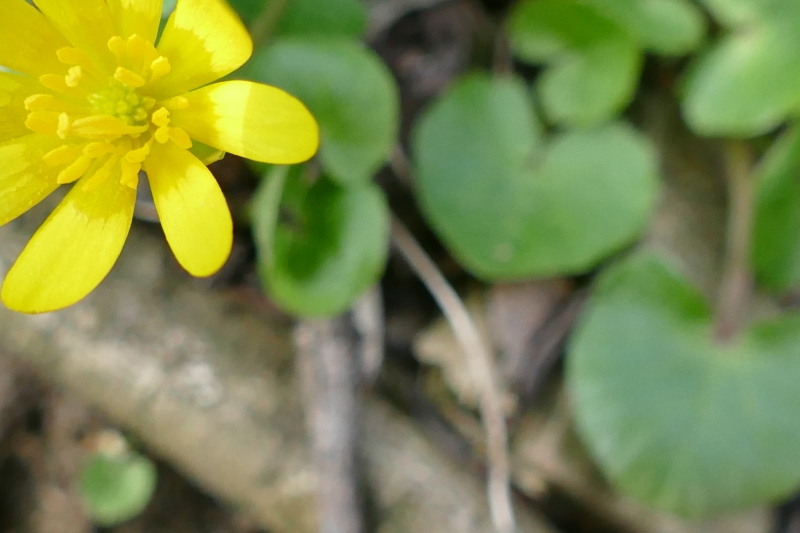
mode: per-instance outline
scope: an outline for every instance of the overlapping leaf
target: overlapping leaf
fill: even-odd
[[[533,63],[551,65],[536,83],[547,116],[555,122],[571,126],[592,126],[610,119],[630,102],[637,87],[644,51],[650,50],[664,54],[683,54],[696,47],[704,34],[704,22],[699,12],[686,0],[527,0],[519,3],[510,18],[509,33],[513,51],[522,60]]]
[[[281,38],[269,46],[257,51],[246,70],[248,76],[256,80],[283,88],[303,101],[318,120],[321,132],[320,161],[328,176],[342,184],[365,183],[371,179],[376,170],[388,160],[396,141],[399,124],[399,100],[397,88],[389,71],[377,56],[359,43],[343,38],[306,38]]]

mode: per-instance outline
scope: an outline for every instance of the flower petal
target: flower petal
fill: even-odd
[[[0,72],[0,142],[30,134],[31,130],[26,127],[25,123],[28,113],[24,104],[26,98],[33,94],[42,92],[42,86],[35,80],[29,77],[4,72]]]
[[[108,5],[118,35],[126,39],[135,33],[151,43],[155,44],[162,10],[163,0],[108,0]]]
[[[7,275],[2,288],[2,300],[10,308],[21,312],[36,313],[57,310],[72,304],[83,298],[103,280],[118,258],[131,225],[136,193],[134,189],[119,184],[119,176],[111,176],[97,189],[89,193],[83,192],[82,187],[90,175],[80,180],[34,235]]]
[[[105,0],[33,0],[36,5],[62,35],[74,46],[83,50],[97,66],[106,68],[112,74],[117,62],[108,47],[108,41],[115,33],[114,27],[108,7]]]
[[[223,77],[241,66],[251,56],[253,46],[249,33],[233,11],[224,0],[179,0],[175,10],[169,19],[158,45],[158,51],[170,61],[171,71],[154,86],[153,91],[157,98],[179,95]]]
[[[216,180],[207,167],[188,151],[180,148],[172,142],[164,144],[155,143],[143,167],[147,173],[155,205],[168,242],[179,263],[192,275],[202,277],[215,273],[226,261],[231,251],[233,234],[231,215],[224,196]]]
[[[307,160],[316,153],[319,143],[319,129],[313,116],[300,101],[278,88],[246,81],[227,81],[201,88],[186,95],[190,105],[186,109],[172,111],[171,124],[182,128],[194,139],[224,151],[257,161],[278,164],[294,164]]]
[[[63,142],[59,139],[37,134],[30,134],[0,144],[0,225],[7,223],[36,205],[58,187],[56,179],[60,169],[51,167],[42,161],[43,155]]]
[[[49,73],[64,73],[68,68],[59,61],[56,55],[57,49],[70,45],[40,12],[23,0],[4,0],[0,20],[0,64],[12,70],[36,77]]]

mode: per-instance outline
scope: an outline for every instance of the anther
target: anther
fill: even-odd
[[[123,67],[118,67],[115,72],[114,77],[117,80],[131,87],[137,88],[145,85],[145,81],[142,77],[135,73]]]
[[[177,96],[172,98],[171,98],[163,103],[164,107],[171,110],[181,110],[186,109],[190,106],[189,102],[187,98],[183,96]]]
[[[149,83],[153,84],[162,78],[171,71],[171,66],[167,58],[163,56],[161,56],[151,62],[150,65],[151,74],[149,79]]]
[[[107,159],[101,167],[90,177],[85,182],[82,187],[83,192],[90,192],[97,189],[109,177],[114,166],[118,160],[118,156],[114,155]]]
[[[26,98],[24,102],[25,109],[29,111],[44,111],[49,110],[54,102],[53,95],[37,94],[36,95],[32,95]]]
[[[82,150],[81,146],[75,146],[63,145],[49,152],[42,157],[45,163],[51,166],[61,166],[72,162],[82,155]]]
[[[92,158],[85,155],[81,155],[71,164],[59,173],[57,177],[57,183],[62,184],[70,183],[75,181],[85,174],[92,162]]]
[[[68,73],[65,77],[65,82],[67,86],[73,88],[78,86],[83,74],[81,66],[74,66],[69,69]]]
[[[45,74],[38,78],[39,82],[45,87],[58,92],[67,92],[71,89],[67,84],[64,76],[53,74]]]
[[[115,147],[112,143],[96,142],[91,142],[84,147],[82,153],[87,156],[93,158],[98,158],[112,153],[115,151]]]
[[[59,137],[65,140],[70,130],[70,122],[68,114],[64,112],[59,114],[58,121],[58,127],[56,132]]]
[[[169,139],[173,141],[179,147],[187,150],[192,147],[192,142],[190,138],[186,132],[182,129],[177,127],[169,127]]]
[[[151,119],[152,123],[160,127],[167,127],[170,121],[169,117],[170,113],[166,108],[162,107],[156,111],[152,114]]]
[[[47,111],[36,111],[28,114],[27,118],[25,122],[26,127],[35,132],[47,135],[56,135],[59,124],[59,117],[58,113]]]
[[[124,60],[126,56],[127,49],[125,41],[119,36],[115,36],[110,38],[108,42],[108,47],[116,57],[117,61],[121,64]]]

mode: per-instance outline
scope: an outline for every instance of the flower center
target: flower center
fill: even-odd
[[[120,184],[137,188],[139,171],[154,142],[164,143],[173,142],[186,150],[193,145],[184,130],[170,126],[170,110],[188,108],[188,100],[181,96],[159,101],[148,95],[154,84],[170,71],[169,61],[151,44],[135,34],[125,40],[117,35],[109,40],[108,47],[117,60],[117,67],[113,74],[96,66],[83,51],[75,48],[64,48],[57,51],[59,60],[70,67],[66,75],[47,74],[40,77],[39,82],[48,91],[27,97],[25,104],[28,114],[25,124],[31,131],[64,139],[64,144],[44,155],[44,161],[51,166],[62,167],[57,179],[58,183],[70,183],[88,175],[82,187],[87,192],[96,188],[113,174],[120,175]]]

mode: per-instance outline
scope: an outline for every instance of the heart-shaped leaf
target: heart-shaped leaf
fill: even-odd
[[[228,0],[246,24],[257,33],[265,23],[274,25],[270,32],[271,36],[332,35],[348,36],[358,38],[363,34],[366,24],[366,9],[361,0]]]
[[[774,290],[787,290],[800,285],[800,126],[795,126],[784,134],[774,145],[767,154],[758,174],[758,188],[753,239],[753,263],[758,280]]]
[[[691,517],[700,517],[775,501],[790,494],[800,483],[800,465],[796,455],[800,445],[800,388],[796,384],[800,369],[800,315],[791,315],[756,324],[740,334],[729,346],[713,341],[712,311],[699,292],[655,255],[638,255],[604,273],[573,337],[568,352],[567,378],[579,430],[606,475],[623,491],[660,509]]]
[[[619,25],[590,6],[578,2],[559,0],[528,0],[517,5],[509,20],[509,34],[512,50],[522,60],[536,64],[543,63],[552,65],[538,80],[537,89],[547,116],[555,122],[575,126],[590,126],[608,120],[629,103],[635,91],[641,66],[642,57],[633,38]]]
[[[335,315],[346,310],[358,296],[377,281],[383,271],[388,253],[389,213],[385,198],[378,187],[370,183],[345,188],[324,177],[310,184],[304,175],[306,166],[295,166],[290,169],[280,203],[283,215],[276,221],[277,195],[281,189],[265,182],[254,199],[253,224],[258,254],[259,274],[270,295],[281,308],[298,315],[311,316]],[[282,179],[274,174],[270,179]]]
[[[546,113],[553,121],[571,126],[590,126],[608,120],[629,104],[635,92],[641,68],[643,50],[669,55],[684,54],[694,49],[700,42],[705,32],[704,16],[687,0],[525,0],[517,5],[510,18],[509,35],[513,51],[522,60],[536,64],[552,65],[538,80],[537,87]]]
[[[547,141],[542,135],[528,94],[519,79],[475,75],[458,82],[422,119],[413,139],[418,175],[418,194],[423,210],[437,232],[462,263],[474,273],[489,279],[521,278],[585,271],[635,238],[649,218],[658,189],[656,161],[648,143],[631,128],[617,123],[596,130],[566,133]]]
[[[397,88],[388,69],[375,54],[358,43],[344,38],[316,38],[306,37],[278,39],[275,43],[256,52],[245,71],[251,79],[283,88],[303,101],[318,120],[321,132],[320,161],[327,174],[341,184],[367,183],[379,167],[388,160],[397,138],[399,119],[399,100]]]
[[[143,456],[133,453],[127,453],[120,456],[112,456],[101,453],[97,453],[90,458],[82,471],[80,479],[80,491],[92,520],[99,525],[108,527],[125,521],[138,515],[150,501],[155,488],[157,477],[156,469],[152,461]]]
[[[716,18],[731,31],[696,61],[686,82],[683,110],[689,124],[695,131],[704,135],[719,135],[748,137],[768,131],[781,123],[800,106],[800,39],[796,38],[800,31],[800,3],[795,0],[703,0]]]

